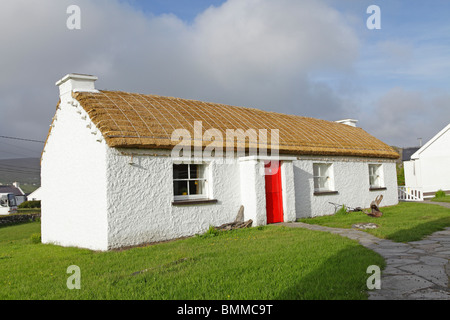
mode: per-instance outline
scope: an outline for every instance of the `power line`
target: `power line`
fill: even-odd
[[[30,139],[27,139],[14,137],[4,136],[0,136],[0,138],[7,139],[17,140],[31,142],[39,143],[43,143],[43,144],[46,142],[42,141]]]
[[[4,142],[5,141],[0,141],[0,142],[2,145],[6,145],[11,147],[20,149],[35,153],[40,153],[40,151],[38,151],[27,148]]]

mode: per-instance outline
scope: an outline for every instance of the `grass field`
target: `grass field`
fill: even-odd
[[[369,265],[377,265],[384,269],[384,261],[382,257],[351,240],[335,235],[303,229],[271,226],[232,231],[209,237],[197,237],[122,251],[100,252],[32,243],[31,236],[40,232],[40,223],[35,222],[0,228],[0,299],[116,299],[219,300],[260,299],[267,300],[286,299],[367,299],[366,282],[369,276],[366,272]],[[67,268],[72,265],[78,266],[81,271],[81,290],[69,290],[66,285],[68,277]]]
[[[351,228],[353,224],[364,222],[371,222],[379,225],[379,229],[368,229],[366,231],[380,238],[388,239],[399,242],[406,242],[420,240],[425,236],[450,226],[450,209],[433,204],[414,203],[403,202],[396,206],[380,208],[384,215],[379,218],[373,218],[368,216],[361,212],[355,212],[330,216],[326,216],[313,218],[301,219],[299,221],[311,224],[315,224],[339,228]]]
[[[446,202],[450,203],[450,195],[447,195],[443,197],[435,197],[431,199],[431,201],[436,202]]]

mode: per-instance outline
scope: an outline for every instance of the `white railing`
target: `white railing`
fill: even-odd
[[[398,199],[401,201],[424,201],[424,197],[421,188],[416,188],[400,186],[398,188]]]

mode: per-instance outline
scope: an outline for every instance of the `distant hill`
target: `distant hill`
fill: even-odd
[[[18,182],[22,185],[30,185],[30,189],[35,189],[31,186],[40,187],[40,158],[21,158],[19,159],[0,159],[0,183],[6,185],[12,184],[14,182]]]

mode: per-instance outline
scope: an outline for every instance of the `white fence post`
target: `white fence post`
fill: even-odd
[[[398,199],[401,201],[424,201],[423,193],[421,189],[422,188],[415,188],[402,186],[398,186]]]

